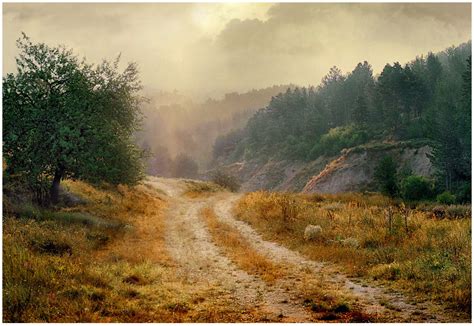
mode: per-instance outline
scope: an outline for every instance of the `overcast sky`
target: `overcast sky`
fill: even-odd
[[[359,61],[368,60],[377,74],[387,62],[399,61],[403,63],[429,51],[439,51],[451,45],[457,45],[471,39],[471,4],[371,4],[272,4],[268,3],[172,4],[19,4],[3,3],[3,73],[15,70],[15,42],[22,30],[35,41],[56,45],[63,44],[74,49],[75,53],[91,62],[98,62],[103,58],[112,58],[121,52],[124,61],[135,61],[139,64],[143,83],[150,88],[181,91],[196,94],[217,96],[227,91],[242,91],[279,84],[317,85],[332,65],[336,65],[345,72],[351,71]]]

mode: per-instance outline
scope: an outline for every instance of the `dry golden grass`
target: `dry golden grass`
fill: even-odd
[[[201,212],[211,234],[213,241],[220,246],[236,265],[243,270],[251,274],[260,276],[265,282],[272,284],[279,278],[284,275],[284,267],[274,263],[263,255],[258,253],[240,234],[238,231],[227,225],[218,221],[214,211],[210,208],[206,207]]]
[[[305,298],[305,305],[314,318],[323,320],[329,315],[339,322],[359,322],[376,321],[375,317],[361,312],[358,304],[354,301],[354,297],[348,295],[335,288],[333,288],[324,282],[323,278],[316,275],[311,270],[303,271],[297,271],[290,266],[286,266],[272,261],[268,258],[256,251],[248,241],[244,239],[238,231],[226,224],[218,221],[214,211],[210,207],[206,207],[201,212],[211,234],[213,241],[224,250],[226,255],[240,268],[250,274],[259,276],[263,280],[270,286],[274,285],[278,280],[281,287],[285,285],[285,279],[298,277],[302,280],[291,291],[296,292],[301,296]],[[346,313],[335,313],[344,306],[348,309]]]
[[[55,212],[41,211],[35,208],[26,210],[27,214],[19,218],[9,213],[3,219],[3,322],[195,322],[260,321],[262,316],[251,310],[244,314],[227,299],[219,297],[219,289],[199,286],[179,277],[175,266],[165,247],[164,232],[164,209],[167,205],[159,191],[145,186],[100,189],[79,181],[65,181],[65,186],[72,192],[87,200],[87,204]],[[42,220],[43,216],[54,215],[54,219]]]
[[[157,211],[162,210],[164,203],[163,197],[159,192],[142,185],[137,186],[132,188],[124,185],[119,185],[115,188],[108,188],[98,189],[84,182],[80,181],[65,180],[63,183],[64,187],[73,193],[78,194],[88,202],[87,204],[65,209],[63,210],[72,212],[77,211],[83,211],[91,213],[97,216],[120,221],[126,223],[132,218],[133,220],[137,214],[149,216],[153,216]]]
[[[350,275],[365,277],[382,281],[399,290],[406,291],[422,300],[431,299],[441,301],[460,311],[470,311],[471,303],[471,221],[470,216],[455,220],[435,219],[431,211],[412,209],[391,205],[390,200],[378,195],[347,194],[337,195],[294,195],[264,192],[256,192],[245,195],[235,208],[236,215],[241,219],[248,222],[269,239],[278,241],[312,259],[339,263]],[[323,230],[319,238],[308,242],[303,239],[304,229],[309,224],[320,225]],[[290,210],[284,205],[292,205],[290,217],[286,212]],[[390,215],[387,207],[393,207]]]
[[[209,182],[187,180],[185,181],[186,187],[186,191],[185,189],[184,195],[190,198],[198,198],[207,197],[211,194],[224,190],[222,187],[214,183],[210,182]]]
[[[162,212],[165,204],[161,199],[140,186],[132,188],[119,186],[116,190],[100,190],[82,182],[67,181],[66,185],[70,190],[88,200],[88,204],[53,213],[62,218],[79,212],[90,214],[92,223],[65,222],[58,219],[42,221],[37,219],[5,217],[3,250],[4,262],[4,310],[3,320],[11,322],[56,322],[73,321],[92,322],[123,321],[153,321],[163,316],[163,312],[156,309],[143,309],[143,305],[156,306],[155,298],[142,295],[151,288],[157,293],[167,292],[172,293],[177,292],[161,285],[161,279],[168,273],[163,266],[169,265],[171,261],[164,248],[162,233]],[[101,224],[93,224],[94,217],[101,217]],[[151,227],[145,231],[143,223],[150,223]],[[115,225],[129,225],[124,228]],[[46,216],[49,212],[40,212]]]

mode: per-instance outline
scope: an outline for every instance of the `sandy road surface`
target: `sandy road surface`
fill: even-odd
[[[210,286],[219,288],[221,297],[244,309],[255,309],[269,321],[294,322],[309,322],[319,320],[303,303],[305,287],[312,282],[343,296],[355,297],[359,309],[383,320],[394,322],[468,322],[463,318],[447,314],[442,308],[428,302],[412,304],[400,293],[390,293],[381,287],[362,285],[349,279],[339,272],[335,266],[308,260],[299,254],[273,242],[266,241],[248,224],[232,217],[231,208],[240,195],[222,193],[204,198],[192,199],[182,195],[186,188],[185,182],[177,179],[149,178],[146,183],[164,192],[169,197],[170,203],[166,221],[166,240],[169,252],[178,264],[178,273],[197,286]],[[285,265],[285,276],[270,286],[258,277],[247,273],[236,266],[213,241],[200,213],[203,207],[212,207],[219,221],[228,225],[237,230],[257,251],[273,261]]]

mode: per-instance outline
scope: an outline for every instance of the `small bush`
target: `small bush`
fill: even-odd
[[[446,208],[446,213],[447,217],[452,218],[467,218],[471,216],[471,210],[470,206],[462,205],[453,205],[451,206]]]
[[[172,171],[172,176],[179,178],[196,178],[198,175],[198,171],[199,167],[195,160],[194,160],[189,156],[185,154],[179,154],[173,162]]]
[[[60,256],[65,255],[65,254],[72,255],[72,247],[67,243],[62,242],[51,239],[46,239],[48,240],[38,241],[32,241],[31,243],[32,249],[33,249],[41,253]]]
[[[211,180],[216,184],[223,187],[228,189],[233,192],[237,192],[240,188],[240,185],[236,177],[232,175],[224,173],[223,171],[219,170],[217,170],[217,171],[213,173],[212,178]]]
[[[446,216],[446,212],[445,207],[441,206],[435,206],[434,208],[433,206],[432,212],[434,216],[435,217],[439,219],[444,218]]]
[[[314,312],[326,312],[330,310],[330,306],[329,308],[325,303],[321,302],[322,303],[311,303],[311,310]]]
[[[416,201],[418,200],[429,199],[432,195],[433,188],[431,182],[421,176],[417,176],[411,175],[413,176],[409,176],[402,180],[401,185],[401,193],[402,197],[406,200]]]
[[[322,135],[320,139],[309,152],[308,159],[315,159],[321,155],[334,155],[339,153],[343,148],[350,148],[367,142],[370,137],[369,133],[365,129],[357,127],[353,125],[343,126],[330,129],[327,134]]]
[[[345,313],[350,311],[351,310],[349,304],[342,302],[343,303],[338,303],[334,308],[334,312],[339,313]]]
[[[287,223],[296,220],[301,210],[299,204],[295,198],[295,197],[290,194],[288,194],[284,193],[277,197],[277,202],[280,207],[281,211],[281,216],[284,222]]]
[[[328,321],[337,320],[338,318],[338,317],[335,313],[329,312],[327,313],[325,313],[322,317],[321,315],[321,320]]]
[[[218,185],[214,183],[210,182],[196,181],[187,180],[186,183],[187,190],[186,190],[185,194],[190,197],[197,197],[210,193],[214,193],[220,191],[222,191],[222,188]]]
[[[441,204],[451,205],[455,203],[456,201],[456,196],[451,193],[452,192],[446,191],[440,194],[436,197],[436,201]]]

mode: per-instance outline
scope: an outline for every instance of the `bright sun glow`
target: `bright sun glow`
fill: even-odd
[[[257,19],[265,21],[267,18],[267,12],[272,4],[268,3],[221,3],[217,4],[196,4],[192,16],[192,18],[197,27],[207,36],[213,37],[221,31],[230,20],[235,19]]]

